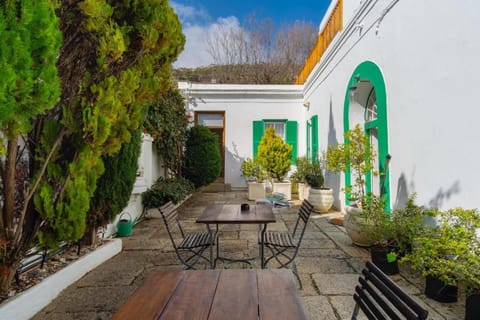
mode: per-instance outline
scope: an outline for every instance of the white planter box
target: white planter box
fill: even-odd
[[[308,199],[309,195],[309,192],[310,188],[307,184],[303,183],[298,183],[298,192],[299,200],[302,201],[305,199]]]
[[[281,193],[285,195],[285,200],[291,200],[291,182],[274,182],[273,185],[273,192],[277,192]]]
[[[80,258],[54,274],[46,278],[38,284],[21,293],[17,296],[0,305],[0,314],[2,319],[28,319],[32,317],[50,303],[66,288],[73,283],[81,278],[87,273],[110,258],[122,251],[122,243],[121,239],[114,239],[103,245],[96,250]]]
[[[248,199],[251,200],[255,200],[265,198],[266,194],[266,187],[265,183],[261,182],[262,183],[256,182],[248,182]]]

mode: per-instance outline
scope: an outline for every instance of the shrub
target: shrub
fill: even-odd
[[[276,134],[273,128],[270,127],[266,129],[258,147],[258,158],[261,164],[269,174],[270,178],[274,178],[278,181],[282,181],[290,169],[290,160],[293,147],[287,144],[278,136]]]
[[[253,181],[262,182],[265,178],[265,172],[260,163],[257,157],[256,156],[253,160],[249,158],[246,158],[243,162],[241,168],[242,173],[244,177],[245,177],[247,181]]]
[[[190,194],[194,191],[194,187],[192,183],[188,180],[183,178],[165,179],[161,177],[154,183],[150,189],[142,193],[142,203],[145,208],[152,208],[159,207],[168,202],[171,201],[176,204],[186,198]]]
[[[132,137],[130,141],[122,145],[119,153],[111,156],[106,155],[101,158],[104,162],[105,170],[103,174],[97,181],[97,187],[93,196],[90,202],[90,209],[87,222],[87,231],[85,234],[85,239],[87,243],[91,243],[95,241],[96,227],[105,225],[109,222],[126,207],[131,196],[136,177],[138,166],[138,158],[140,153],[141,143],[141,128],[132,132]]]
[[[190,129],[188,133],[184,158],[184,164],[183,173],[186,178],[193,182],[196,188],[212,183],[220,176],[221,168],[221,158],[217,136],[204,126],[195,126]]]

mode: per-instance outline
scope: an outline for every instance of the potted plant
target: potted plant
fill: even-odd
[[[360,218],[362,201],[365,196],[365,175],[370,172],[374,175],[379,175],[373,169],[370,159],[373,159],[376,155],[363,131],[357,123],[354,129],[349,130],[345,134],[346,143],[333,145],[328,146],[326,157],[326,169],[333,172],[346,172],[351,169],[353,184],[345,187],[345,192],[351,205],[346,207],[344,218],[344,226],[348,234],[354,243],[361,246],[369,246],[372,244],[359,228],[363,220]]]
[[[266,177],[266,174],[259,161],[258,158],[250,159],[252,158],[246,158],[242,164],[241,168],[243,176],[244,176],[247,182],[248,188],[248,199],[253,200],[265,198],[266,194],[265,190],[266,186],[264,181]]]
[[[478,292],[480,275],[479,274],[479,243],[477,230],[480,226],[480,219],[477,211],[460,208],[454,208],[444,212],[438,211],[440,224],[435,228],[426,228],[414,238],[412,251],[401,260],[410,262],[413,268],[420,271],[426,278],[425,294],[432,299],[442,302],[457,302],[458,283],[462,282],[474,292]]]
[[[273,128],[270,127],[266,129],[258,147],[258,154],[257,156],[260,163],[267,173],[268,177],[272,182],[273,186],[273,192],[278,192],[283,194],[286,200],[291,200],[291,182],[285,180],[290,167],[291,155],[293,147],[283,141],[281,137],[277,136]]]
[[[391,218],[385,211],[384,199],[379,196],[370,193],[361,199],[362,203],[362,210],[360,216],[362,222],[359,226],[361,231],[367,238],[371,245],[370,250],[372,262],[380,268],[384,273],[390,275],[399,273],[396,249],[394,245],[394,225]]]
[[[392,236],[397,253],[401,256],[403,256],[411,251],[414,237],[422,231],[426,227],[423,223],[424,218],[429,211],[422,206],[415,204],[416,193],[411,193],[404,208],[396,208],[391,214]]]
[[[305,176],[305,180],[310,187],[308,198],[309,202],[314,206],[314,210],[320,212],[327,212],[332,207],[334,199],[332,189],[324,187],[324,178],[321,166],[318,160],[313,163],[312,164],[310,173]]]
[[[299,200],[303,201],[304,199],[308,199],[309,189],[310,189],[308,185],[306,185],[305,180],[306,175],[312,171],[313,162],[312,164],[311,158],[303,156],[296,159],[296,171],[294,171],[290,177],[290,179],[292,182],[297,184]]]

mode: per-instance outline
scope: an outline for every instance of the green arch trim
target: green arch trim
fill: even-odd
[[[349,124],[349,113],[350,101],[349,96],[350,92],[349,88],[357,83],[357,78],[369,81],[375,90],[377,102],[377,119],[364,123],[364,127],[365,131],[371,128],[377,127],[378,139],[378,152],[380,172],[385,171],[386,158],[389,153],[388,138],[387,111],[386,91],[385,82],[380,68],[373,61],[364,61],[356,67],[349,80],[347,87],[345,91],[343,120],[344,124],[344,133],[350,129]],[[379,178],[381,182],[384,178],[383,185],[380,189],[385,197],[386,212],[390,212],[390,187],[389,170],[386,170],[384,177]],[[350,168],[345,174],[345,186],[351,186],[351,179]],[[371,190],[371,186],[367,185],[367,190]],[[371,180],[367,176],[367,181]],[[345,203],[348,204],[348,199]]]

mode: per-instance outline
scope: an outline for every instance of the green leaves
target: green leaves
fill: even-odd
[[[258,147],[258,154],[257,156],[261,164],[269,174],[270,176],[278,181],[282,181],[290,169],[291,161],[292,146],[287,144],[278,136],[276,134],[273,128],[270,127],[266,129]]]

